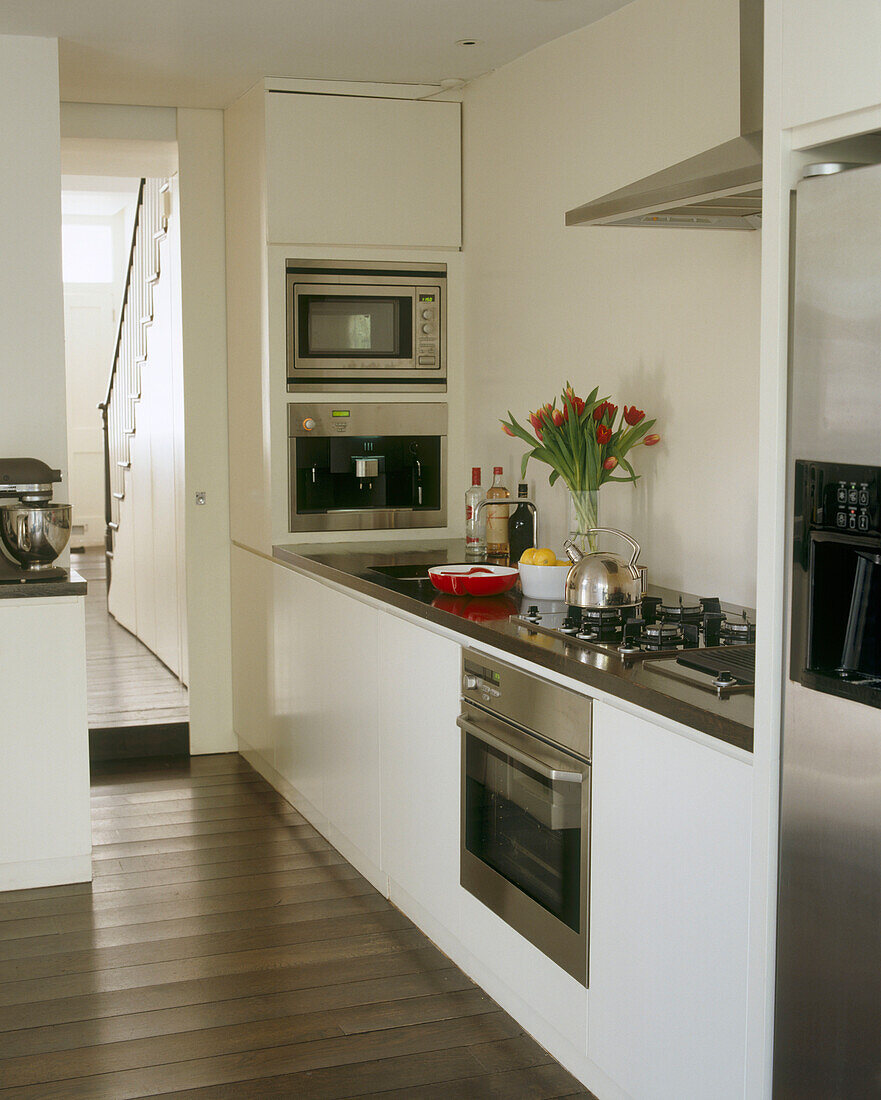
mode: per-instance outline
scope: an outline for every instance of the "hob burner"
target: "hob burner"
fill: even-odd
[[[703,613],[702,604],[684,604],[680,595],[678,605],[662,604],[658,607],[658,615],[664,623],[689,623],[700,624]]]
[[[742,676],[739,669],[732,672],[734,655],[755,641],[755,626],[745,611],[740,614],[723,611],[719,598],[686,596],[665,593],[665,597],[647,594],[637,606],[582,609],[571,605],[564,611],[541,612],[538,605],[529,605],[523,614],[511,618],[512,622],[525,627],[531,633],[556,637],[567,644],[615,657],[627,667],[640,662],[654,663],[671,658],[682,659],[681,663],[696,668],[690,661],[691,654],[721,653],[725,646],[731,655],[707,677],[707,688],[723,697],[741,691],[752,690],[751,678]],[[733,683],[718,676],[724,671],[733,675]],[[708,669],[701,665],[700,672],[707,676]]]

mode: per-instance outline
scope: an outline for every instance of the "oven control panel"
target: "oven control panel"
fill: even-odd
[[[577,754],[585,760],[590,761],[592,738],[592,699],[472,650],[464,650],[463,654],[462,675],[462,699],[552,744]]]

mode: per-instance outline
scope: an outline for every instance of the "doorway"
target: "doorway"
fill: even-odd
[[[86,647],[89,699],[90,752],[93,759],[189,753],[183,486],[183,396],[180,327],[179,253],[174,222],[175,181],[121,177],[64,176],[62,180],[63,242],[69,458],[68,497],[73,509],[71,564],[89,583],[86,611]]]

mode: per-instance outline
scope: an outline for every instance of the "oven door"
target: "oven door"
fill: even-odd
[[[458,721],[462,734],[461,850],[461,885],[581,983],[588,985],[588,907],[590,764],[465,702]]]

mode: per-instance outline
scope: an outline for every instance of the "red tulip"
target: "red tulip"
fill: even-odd
[[[635,405],[630,407],[625,405],[623,411],[624,419],[628,425],[633,426],[637,425],[645,416],[645,412],[637,409]]]
[[[613,421],[618,410],[617,406],[608,401],[603,401],[594,409],[593,416],[595,420],[600,421],[606,417],[609,423]]]
[[[643,441],[646,446],[652,446],[658,443],[661,439],[660,435],[656,434],[652,434],[645,437],[644,441]]]
[[[613,422],[616,415],[618,411],[618,406],[613,404],[610,402],[606,402],[606,411],[608,415],[608,421],[610,424]]]
[[[611,429],[605,425],[600,424],[596,430],[596,437],[598,442],[602,445],[606,444],[611,440],[612,434]]]
[[[514,437],[515,433],[511,429],[506,423],[502,423],[501,427],[503,431],[509,436]]]
[[[530,411],[529,420],[533,428],[537,435],[540,435],[541,429],[541,420],[540,415]]]
[[[618,460],[615,456],[611,456],[603,462],[603,466],[605,470],[611,471],[615,469],[618,464]]]
[[[606,408],[607,402],[603,401],[596,406],[593,411],[593,417],[596,421],[600,421],[602,418]]]
[[[556,409],[553,412],[553,424],[558,427],[562,425],[564,421],[563,413],[560,410]]]

